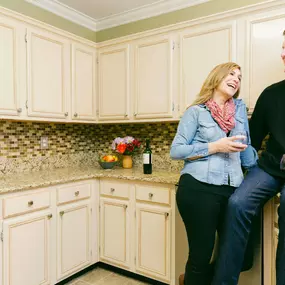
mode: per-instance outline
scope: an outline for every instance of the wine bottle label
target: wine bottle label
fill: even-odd
[[[143,156],[143,164],[151,164],[151,155],[148,153],[144,153]]]

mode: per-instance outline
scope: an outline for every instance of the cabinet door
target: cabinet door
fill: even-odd
[[[69,43],[65,38],[47,31],[36,29],[27,29],[27,76],[28,98],[28,116],[34,117],[53,118],[63,119],[68,117],[67,108],[67,97],[70,91],[69,85],[70,83],[70,58]]]
[[[0,66],[0,115],[17,116],[21,115],[23,108],[20,104],[20,97],[25,95],[25,89],[20,84],[20,77],[25,75],[23,67],[23,63],[25,63],[25,44],[24,46],[25,31],[24,27],[19,23],[1,15],[0,18]]]
[[[170,279],[170,221],[170,209],[166,207],[152,206],[151,205],[137,204],[136,209],[136,270],[137,272],[155,279],[168,282]]]
[[[99,120],[122,120],[129,119],[129,113],[130,79],[130,49],[128,44],[112,47],[99,49],[98,54],[98,81],[99,103]]]
[[[235,61],[236,57],[236,21],[228,22],[216,24],[209,24],[196,28],[188,29],[180,33],[180,86],[181,102],[180,113],[182,114],[188,105],[192,103],[198,94],[204,81],[212,69],[219,64],[231,61]]]
[[[246,21],[247,35],[245,55],[246,55],[246,66],[245,70],[247,73],[245,77],[247,80],[246,84],[247,88],[246,93],[249,97],[247,102],[251,113],[259,96],[264,89],[268,86],[284,79],[284,66],[280,57],[282,44],[284,37],[282,36],[285,25],[285,9],[281,9],[277,11],[273,11],[262,14],[250,16]]]
[[[89,120],[94,121],[96,118],[96,111],[95,74],[95,48],[84,45],[77,43],[73,43],[72,46],[72,115],[72,120]]]
[[[58,280],[62,279],[77,272],[82,268],[85,267],[91,263],[91,247],[90,243],[91,227],[90,201],[84,201],[63,207],[59,207],[57,217],[58,224],[57,237],[58,241],[57,246],[57,274]]]
[[[3,222],[3,251],[4,285],[39,285],[50,284],[50,220],[51,216],[50,212],[43,212],[27,216],[10,219]]]
[[[130,243],[129,238],[130,234],[129,225],[129,221],[128,202],[115,199],[111,199],[101,198],[100,201],[100,260],[104,262],[113,264],[114,265],[118,265],[125,268],[129,268],[130,264],[130,260],[129,256],[130,252]]]
[[[172,108],[173,102],[173,55],[174,43],[170,36],[157,36],[150,39],[142,40],[134,44],[135,52],[135,63],[134,76],[135,88],[134,92],[135,96],[135,108],[134,115],[136,119],[145,118],[171,118],[173,110]]]

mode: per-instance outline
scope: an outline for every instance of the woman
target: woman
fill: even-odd
[[[185,272],[179,279],[179,285],[210,285],[212,277],[212,272],[210,261],[214,247],[216,230],[220,234],[226,204],[229,197],[241,183],[243,179],[242,167],[249,168],[256,164],[257,154],[250,142],[246,106],[242,100],[238,99],[241,81],[241,70],[239,65],[230,62],[216,66],[207,77],[197,98],[194,102],[185,112],[178,126],[177,132],[172,144],[170,154],[173,159],[184,160],[184,166],[182,170],[176,197],[178,208],[186,228],[189,246],[189,255]]]

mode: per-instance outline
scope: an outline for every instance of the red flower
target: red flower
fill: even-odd
[[[131,152],[133,152],[135,147],[134,145],[130,144],[127,145],[127,150]]]
[[[118,152],[123,154],[125,151],[127,147],[127,145],[122,143],[117,145],[117,150]]]

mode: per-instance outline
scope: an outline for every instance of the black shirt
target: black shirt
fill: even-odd
[[[285,171],[280,171],[280,162],[283,154],[285,154],[285,79],[268,87],[263,91],[258,100],[249,123],[250,128],[251,142],[252,146],[258,151],[260,150],[264,138],[269,134],[269,138],[266,144],[266,148],[262,153],[258,163],[261,168],[268,173],[273,176],[285,178]]]

